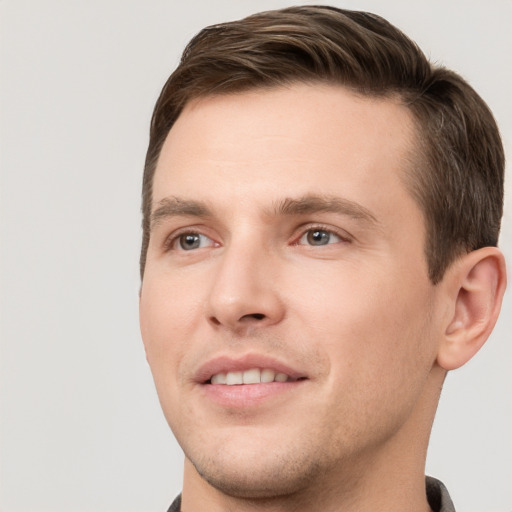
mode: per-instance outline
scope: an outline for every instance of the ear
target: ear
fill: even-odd
[[[504,257],[500,250],[495,247],[487,247],[468,253],[454,263],[443,280],[447,279],[452,301],[451,311],[445,331],[438,350],[437,363],[446,370],[452,370],[460,367],[472,358],[485,342],[493,329],[499,314],[506,285],[506,274]]]

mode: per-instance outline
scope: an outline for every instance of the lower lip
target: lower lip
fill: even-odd
[[[298,380],[300,381],[263,383],[257,384],[238,385],[206,384],[202,385],[203,390],[207,398],[224,407],[231,408],[245,408],[258,405],[271,399],[276,398],[296,390],[302,386],[305,380]]]

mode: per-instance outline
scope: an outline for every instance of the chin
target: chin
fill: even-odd
[[[202,460],[198,462],[191,461],[199,475],[210,485],[225,494],[234,497],[248,499],[262,499],[288,496],[303,490],[311,481],[316,472],[311,466],[305,467],[301,464],[286,462],[282,460],[276,460],[270,464],[259,461],[254,464],[255,460],[249,461],[245,464],[222,464],[217,460],[213,463]]]
[[[317,448],[312,446],[302,446],[300,450],[296,442],[288,443],[282,441],[278,444],[269,442],[252,443],[245,438],[245,443],[220,443],[210,451],[204,444],[201,453],[194,449],[186,455],[197,472],[208,484],[227,495],[247,499],[261,499],[292,495],[304,490],[305,487],[310,487],[317,478],[324,474],[328,463],[327,457],[323,456]]]

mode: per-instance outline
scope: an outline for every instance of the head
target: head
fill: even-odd
[[[434,68],[407,37],[376,15],[321,7],[295,7],[205,29],[187,46],[180,64],[165,86],[155,108],[144,177],[141,318],[142,335],[164,412],[187,456],[188,471],[227,495],[255,499],[292,495],[309,486],[325,484],[325,474],[353,489],[360,483],[386,486],[383,477],[401,467],[405,474],[420,474],[430,428],[445,372],[469,359],[486,339],[496,318],[504,286],[503,260],[495,248],[501,215],[503,176],[503,154],[497,129],[489,110],[475,92],[454,72]],[[217,381],[261,378],[267,373],[283,374],[286,381],[228,386]]]
[[[296,82],[338,84],[364,96],[396,98],[409,109],[415,120],[417,132],[415,159],[404,178],[410,191],[422,209],[428,234],[425,250],[431,280],[434,284],[441,280],[446,269],[458,255],[483,247],[497,245],[503,206],[504,154],[496,122],[486,104],[464,79],[452,71],[432,65],[414,42],[384,19],[369,13],[343,10],[325,6],[311,7],[303,6],[257,14],[239,21],[207,27],[191,40],[183,54],[180,64],[165,85],[154,109],[143,180],[143,237],[140,265],[143,278],[149,236],[153,178],[161,149],[170,130],[185,106],[195,98],[258,89],[266,89]]]

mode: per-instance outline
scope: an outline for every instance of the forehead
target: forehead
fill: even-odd
[[[255,202],[266,196],[271,200],[279,200],[284,190],[291,196],[337,192],[370,208],[375,195],[404,193],[403,179],[411,164],[414,152],[415,126],[411,112],[395,98],[377,98],[358,95],[342,87],[319,84],[295,84],[291,86],[198,98],[187,105],[168,135],[161,152],[154,179],[153,206],[169,195],[177,194],[192,197],[215,194],[245,194],[246,201]]]

